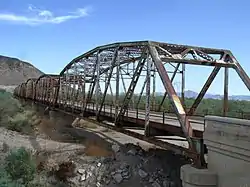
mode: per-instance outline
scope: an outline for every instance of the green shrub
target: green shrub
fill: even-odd
[[[12,181],[5,170],[3,170],[5,169],[1,167],[0,170],[0,187],[13,187],[20,186],[22,185],[17,185],[18,182],[16,181]]]
[[[33,122],[35,117],[35,113],[34,112],[30,110],[26,110],[18,100],[14,98],[12,94],[3,90],[0,90],[0,126],[6,127],[7,129],[28,134],[29,134],[34,131],[33,130]]]
[[[23,112],[24,110],[20,102],[16,99],[14,99],[11,93],[3,91],[0,91],[0,116],[6,116],[4,115],[12,116],[19,112]]]
[[[19,132],[27,133],[27,134],[31,132],[32,130],[32,124],[29,120],[27,115],[24,113],[17,113],[15,116],[11,117],[10,116],[8,122],[6,126],[7,129]]]
[[[32,157],[31,153],[26,150],[26,149],[22,147],[14,151],[10,151],[12,152],[5,158],[5,170],[12,180],[15,181],[21,180],[23,184],[27,184],[34,179],[35,175],[36,168],[36,164]]]

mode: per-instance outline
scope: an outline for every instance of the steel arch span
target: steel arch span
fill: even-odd
[[[209,48],[150,41],[137,41],[133,42],[124,42],[105,45],[97,47],[85,53],[74,59],[61,71],[59,75],[44,75],[35,80],[31,79],[17,87],[15,91],[15,95],[33,100],[55,108],[59,108],[65,111],[78,114],[83,117],[92,115],[96,116],[96,120],[100,121],[107,120],[113,123],[115,128],[126,132],[125,127],[143,129],[143,138],[151,141],[150,137],[175,135],[173,136],[183,137],[187,140],[189,153],[197,153],[199,158],[202,148],[199,148],[197,143],[202,137],[202,131],[192,118],[202,99],[218,73],[223,67],[224,71],[224,94],[223,115],[226,116],[228,108],[228,69],[230,68],[235,70],[248,89],[250,91],[250,79],[231,52],[229,50]],[[190,108],[185,107],[185,67],[188,65],[207,66],[213,66],[212,71],[193,104]],[[178,74],[181,78],[181,95],[179,96],[172,82]],[[163,89],[159,91],[164,93],[160,102],[156,101],[157,88],[161,84]],[[171,110],[163,107],[167,99],[171,104]],[[176,118],[172,116],[169,117],[166,113],[174,112]],[[170,121],[174,119],[178,120],[174,124]],[[183,150],[179,147],[174,147],[175,150]],[[131,131],[130,134],[136,133]],[[159,144],[158,140],[154,140]]]

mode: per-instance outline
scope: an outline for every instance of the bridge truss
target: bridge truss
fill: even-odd
[[[113,123],[114,128],[126,132],[125,127],[130,126],[130,128],[138,126],[143,130],[143,139],[151,141],[152,137],[172,135],[177,136],[184,137],[188,144],[188,148],[183,150],[191,154],[196,153],[196,156],[191,156],[199,166],[204,164],[202,153],[202,130],[193,128],[192,123],[192,119],[198,106],[218,73],[224,67],[224,96],[223,115],[226,116],[228,108],[228,68],[236,69],[235,70],[248,89],[250,91],[250,79],[233,55],[229,50],[208,48],[147,41],[139,41],[137,42],[130,42],[116,43],[97,47],[72,60],[61,72],[59,75],[44,75],[36,79],[30,79],[15,89],[15,95],[21,97],[42,103],[53,108],[59,108],[68,112],[77,114],[83,117],[90,116],[96,116],[96,121],[108,121]],[[212,71],[190,109],[185,106],[185,65],[210,66],[214,67]],[[166,109],[164,109],[164,103],[167,98],[170,102],[179,125],[171,125],[166,122]],[[181,96],[179,96],[173,85],[173,81],[178,73],[181,77]],[[159,91],[164,93],[162,99],[157,106],[156,101],[157,84],[163,84],[163,89]],[[182,150],[180,147],[172,146],[174,150]],[[154,142],[162,145],[156,138]],[[144,110],[140,108],[142,102]],[[128,134],[133,135],[134,131]]]

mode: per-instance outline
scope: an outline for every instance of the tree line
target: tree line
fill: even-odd
[[[223,102],[225,102],[221,99],[202,99],[197,109],[196,110],[195,115],[202,116],[207,115],[211,115],[222,116],[223,114]],[[228,108],[227,115],[225,116],[239,118],[250,119],[250,101],[240,100],[229,100],[228,103]],[[168,98],[166,98],[161,108],[159,108],[161,102],[163,98],[163,96],[154,96],[156,97],[151,97],[150,105],[151,111],[156,111],[174,113],[174,109],[172,104]],[[138,103],[139,97],[140,99],[139,95],[134,95],[134,97],[130,102],[130,107],[135,108],[141,109],[145,109],[146,103],[146,96],[141,96],[140,102]],[[185,98],[185,100],[184,105],[187,111],[193,104],[195,100],[194,98]],[[112,96],[107,94],[105,99],[105,103],[108,104],[114,104],[114,97],[116,96]],[[124,100],[125,94],[120,94],[119,96],[119,100],[120,106]],[[101,101],[101,96],[100,99]]]

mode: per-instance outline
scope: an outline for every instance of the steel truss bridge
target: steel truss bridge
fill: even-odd
[[[20,85],[15,89],[14,94],[17,97],[27,99],[45,105],[51,109],[58,110],[81,117],[86,117],[95,116],[95,119],[108,127],[124,133],[174,151],[179,154],[184,154],[191,158],[197,167],[202,167],[205,165],[204,156],[203,133],[204,129],[204,119],[195,117],[195,113],[198,106],[219,71],[223,68],[224,72],[224,84],[223,115],[226,116],[228,108],[228,74],[229,68],[233,68],[250,91],[250,79],[231,52],[230,50],[208,48],[149,41],[137,41],[135,42],[124,42],[105,45],[97,47],[75,58],[63,69],[59,75],[44,74],[38,78],[30,79]],[[194,102],[191,108],[186,108],[184,104],[185,97],[184,93],[185,85],[185,69],[186,65],[207,66],[213,67],[212,71]],[[179,96],[173,84],[173,80],[178,74],[181,78],[181,95]],[[165,92],[160,103],[156,104],[156,91]],[[163,106],[167,99],[172,105],[172,113]],[[162,90],[157,90],[156,84],[162,84]],[[140,90],[137,95],[135,90]]]

